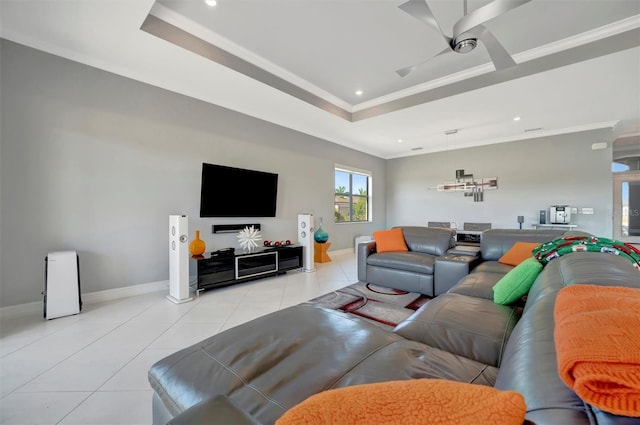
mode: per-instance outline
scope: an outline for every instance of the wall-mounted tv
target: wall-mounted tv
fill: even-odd
[[[200,217],[276,217],[276,207],[278,180],[278,174],[204,163],[202,167]]]

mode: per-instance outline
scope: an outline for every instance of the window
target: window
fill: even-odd
[[[615,173],[613,178],[614,184],[614,238],[619,239],[625,242],[640,243],[640,172],[636,171]]]
[[[629,243],[640,244],[640,136],[630,136],[619,138],[613,142],[613,162],[612,166],[613,184],[613,237]]]
[[[633,155],[616,159],[612,164],[612,172],[639,171],[640,169],[640,155]]]
[[[371,173],[364,171],[335,166],[335,178],[334,217],[335,222],[364,222],[370,220],[370,211]]]

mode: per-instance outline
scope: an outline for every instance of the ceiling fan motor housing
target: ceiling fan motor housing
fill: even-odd
[[[468,53],[475,49],[477,45],[477,38],[473,37],[467,37],[469,38],[458,39],[460,38],[454,39],[452,43],[453,50],[459,53]]]

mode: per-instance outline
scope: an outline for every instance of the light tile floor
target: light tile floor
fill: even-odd
[[[281,276],[257,280],[205,292],[192,302],[176,305],[165,299],[164,291],[102,303],[85,305],[81,314],[47,321],[38,315],[9,318],[0,322],[0,424],[148,424],[152,423],[151,406],[152,391],[147,380],[147,371],[155,361],[212,335],[276,310],[282,309],[357,282],[356,254],[334,254],[330,263],[316,264],[316,271],[312,273],[293,271]]]

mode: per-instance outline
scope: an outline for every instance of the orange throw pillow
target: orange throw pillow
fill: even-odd
[[[540,243],[521,242],[517,242],[497,261],[503,264],[517,266],[525,260],[532,256],[532,250],[540,245]]]
[[[393,229],[377,231],[373,232],[373,237],[376,243],[376,251],[379,253],[393,251],[408,251],[408,249],[404,239],[403,233],[401,228],[393,228]]]
[[[364,424],[389,425],[417,425],[427,423],[437,425],[471,424],[522,425],[527,411],[523,396],[516,392],[498,390],[492,387],[438,379],[414,379],[403,381],[394,381],[353,386],[329,390],[313,395],[288,411],[276,421],[276,425],[360,425]]]

